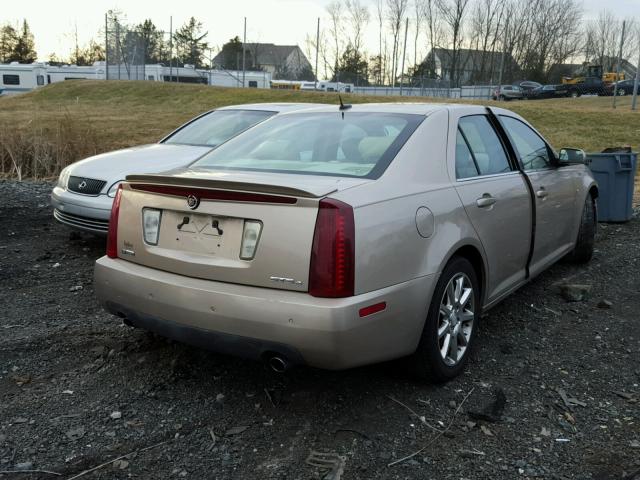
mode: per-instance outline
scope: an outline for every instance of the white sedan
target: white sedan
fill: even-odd
[[[309,104],[282,103],[278,104],[251,104],[226,107],[206,112],[183,125],[157,143],[129,148],[101,154],[79,161],[63,169],[51,196],[54,218],[60,222],[75,229],[106,235],[112,203],[119,184],[130,174],[156,173],[187,166],[222,143],[251,127],[279,113],[305,109],[319,105]]]

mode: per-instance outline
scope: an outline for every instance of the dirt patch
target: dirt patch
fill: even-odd
[[[484,316],[477,346],[465,375],[445,385],[424,385],[405,376],[401,361],[341,372],[328,372],[305,368],[280,376],[255,363],[218,355],[168,341],[124,326],[98,306],[92,288],[92,262],[104,253],[104,240],[71,232],[53,221],[48,203],[49,184],[0,182],[0,306],[0,470],[46,470],[64,474],[60,477],[45,473],[0,474],[0,478],[68,478],[126,454],[137,452],[81,477],[85,479],[134,478],[335,479],[467,478],[632,479],[640,475],[640,289],[640,220],[600,226],[594,260],[586,267],[558,264]],[[592,286],[586,301],[566,302],[553,284],[563,281]],[[392,466],[388,465],[421,449],[419,454]]]

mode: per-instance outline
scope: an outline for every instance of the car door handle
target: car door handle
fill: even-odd
[[[548,193],[544,187],[539,187],[541,188],[537,191],[536,192],[536,196],[541,199],[543,199],[547,197],[548,195]]]
[[[489,194],[485,193],[482,197],[477,199],[476,203],[479,208],[484,208],[489,207],[493,205],[497,202],[497,199],[493,197]]]

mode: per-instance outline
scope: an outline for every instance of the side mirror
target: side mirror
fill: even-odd
[[[580,149],[570,148],[562,148],[559,153],[558,160],[558,166],[561,166],[575,164],[586,164],[587,159],[586,155],[584,151]]]

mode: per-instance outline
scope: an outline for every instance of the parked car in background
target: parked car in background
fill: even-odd
[[[564,96],[576,98],[585,95],[602,95],[606,94],[605,83],[600,78],[594,77],[585,77],[583,82],[560,84],[556,86],[556,91]]]
[[[544,99],[561,97],[565,96],[565,92],[561,91],[558,91],[556,85],[543,85],[531,91],[528,98],[533,99]]]
[[[229,141],[181,172],[129,176],[117,189],[110,222],[106,256],[95,262],[95,291],[107,310],[124,319],[125,323],[188,343],[230,354],[262,359],[279,372],[296,363],[338,370],[408,356],[410,368],[421,377],[445,381],[461,372],[470,355],[481,314],[564,256],[585,263],[592,255],[595,229],[597,185],[585,163],[584,151],[564,149],[559,157],[532,125],[506,109],[469,105],[408,104],[359,104],[280,114]]]
[[[629,80],[624,80],[617,82],[617,90],[616,88],[616,84],[612,83],[606,86],[605,94],[610,96],[614,94],[614,88],[618,96],[631,95],[633,94],[634,84],[634,79],[627,79]]]
[[[530,98],[532,91],[538,88],[542,87],[542,84],[533,81],[525,80],[526,81],[515,82],[514,85],[520,87],[522,91],[524,98]]]
[[[183,125],[155,144],[146,145],[100,154],[75,163],[63,169],[51,196],[54,217],[57,221],[75,229],[106,235],[112,203],[119,184],[131,173],[144,173],[159,172],[186,166],[237,134],[281,112],[310,108],[314,104],[255,104],[226,107],[206,112]]]
[[[524,98],[523,91],[519,86],[511,85],[503,85],[495,89],[492,97],[494,101],[495,100],[503,100],[505,101],[517,99],[520,100]]]

